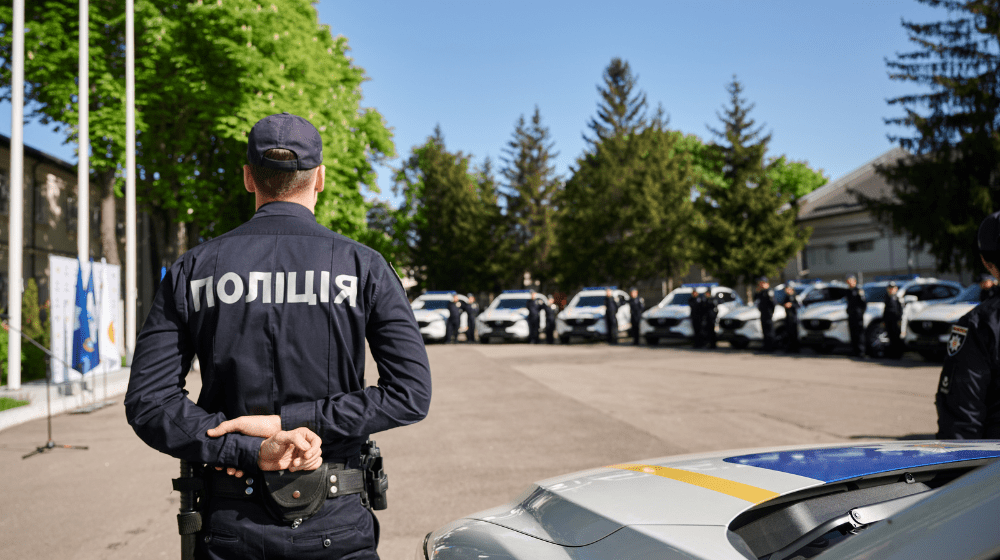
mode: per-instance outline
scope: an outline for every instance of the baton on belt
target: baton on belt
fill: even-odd
[[[202,529],[202,520],[198,506],[199,493],[205,488],[202,478],[195,476],[194,469],[188,461],[180,459],[180,477],[172,480],[174,490],[180,492],[180,505],[177,517],[179,534],[181,535],[181,560],[194,560],[195,554],[196,533]]]

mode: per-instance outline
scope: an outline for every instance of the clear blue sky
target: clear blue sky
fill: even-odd
[[[725,87],[735,73],[743,84],[748,101],[757,104],[751,116],[773,133],[769,154],[807,161],[834,180],[891,148],[883,118],[900,113],[885,99],[915,91],[914,86],[888,80],[885,59],[912,49],[899,20],[931,21],[945,18],[945,10],[928,8],[913,0],[762,1],[732,0],[667,0],[600,2],[587,0],[482,2],[473,0],[416,2],[321,0],[317,5],[320,21],[349,39],[353,61],[367,72],[363,105],[379,110],[393,129],[398,158],[389,165],[396,165],[440,123],[449,149],[472,154],[477,164],[488,155],[498,164],[520,114],[529,117],[537,104],[555,142],[557,171],[565,176],[585,147],[581,136],[598,105],[597,86],[610,59],[617,56],[629,62],[653,109],[660,103],[669,115],[671,128],[708,139],[707,125],[718,126],[717,112],[729,101]],[[75,163],[74,147],[61,144],[60,137],[33,123],[25,131],[25,143]],[[392,200],[390,170],[380,169],[381,198]],[[0,105],[0,132],[10,134],[10,104]]]

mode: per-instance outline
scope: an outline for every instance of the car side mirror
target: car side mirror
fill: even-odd
[[[906,304],[913,303],[918,301],[918,297],[914,295],[906,295],[908,296],[904,296],[903,301],[904,305]]]

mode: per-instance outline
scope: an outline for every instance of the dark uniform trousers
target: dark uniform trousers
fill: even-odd
[[[848,326],[850,334],[850,351],[853,356],[863,356],[864,352],[864,314],[867,307],[867,303],[865,299],[864,292],[861,288],[857,287],[849,292],[847,296],[847,304]]]
[[[689,301],[691,326],[693,333],[693,347],[698,348],[703,347],[705,343],[704,330],[704,321],[703,312],[704,308],[700,301],[702,297],[701,294],[695,294]]]
[[[766,290],[759,290],[755,296],[760,314],[763,342],[763,351],[770,352],[774,350],[775,340],[773,320],[773,316],[775,305],[773,290],[770,289]]]
[[[555,326],[556,318],[555,320],[556,313],[551,304],[546,304],[545,306],[546,328],[545,326],[546,340],[547,344],[554,344],[555,340]]]
[[[938,439],[1000,439],[1000,298],[991,298],[971,310],[953,326],[935,400],[938,416]]]
[[[617,303],[613,297],[605,297],[605,315],[604,319],[607,332],[607,340],[609,344],[617,344],[618,335],[617,312],[618,307]]]
[[[903,310],[901,303],[897,297],[887,295],[883,315],[883,325],[886,331],[889,341],[889,346],[886,353],[887,357],[899,359],[902,355],[903,351],[903,346],[900,338],[901,330],[901,322]]]
[[[528,312],[527,319],[529,330],[528,342],[532,344],[537,344],[539,341],[539,326],[540,322],[539,315],[539,307],[537,301],[529,299],[526,305],[526,308]]]
[[[458,335],[460,329],[461,311],[458,305],[453,302],[449,302],[447,308],[449,312],[449,316],[446,321],[446,343],[456,343]]]
[[[419,421],[428,413],[431,391],[430,370],[422,338],[398,277],[377,252],[318,225],[309,209],[290,202],[272,202],[261,207],[250,221],[185,253],[165,273],[136,344],[125,405],[127,419],[139,437],[154,449],[217,473],[212,467],[238,467],[259,484],[263,477],[256,463],[262,439],[234,432],[215,439],[205,433],[225,420],[247,415],[280,415],[282,430],[307,427],[322,438],[322,456],[327,463],[357,457],[370,434]],[[237,501],[210,495],[203,503],[203,527],[197,537],[200,558],[332,558],[375,559],[378,536],[377,522],[355,493],[325,500],[320,512],[294,528],[270,515],[258,497]],[[201,390],[196,403],[188,399],[183,385],[195,355],[201,366]],[[367,386],[364,379],[366,341],[378,366],[378,386]]]

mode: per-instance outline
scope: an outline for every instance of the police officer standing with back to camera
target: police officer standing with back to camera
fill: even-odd
[[[943,366],[935,401],[938,414],[938,439],[1000,439],[1000,351],[1000,298],[993,297],[981,303],[959,319],[952,329],[947,346],[947,355]],[[995,277],[1000,277],[1000,212],[989,215],[981,224],[977,235],[979,252],[985,268]]]
[[[554,344],[555,340],[555,326],[557,309],[554,298],[550,296],[548,299],[544,309],[546,320],[546,325],[545,329],[546,335],[546,340],[547,344]]]
[[[798,330],[799,321],[798,314],[801,305],[796,296],[794,288],[791,284],[786,284],[784,291],[786,297],[786,301],[783,305],[785,312],[785,320],[784,324],[785,334],[785,348],[787,353],[800,353],[800,348]]]
[[[990,274],[982,274],[979,281],[980,289],[980,300],[981,302],[996,296],[998,293],[998,287],[996,283],[996,279]]]
[[[894,359],[898,359],[902,357],[903,349],[901,341],[901,324],[903,313],[903,305],[897,294],[898,287],[895,281],[890,281],[887,287],[886,297],[883,314],[883,324],[889,340],[889,346],[886,353],[886,357]]]
[[[475,300],[475,296],[470,293],[467,296],[467,302],[463,302],[463,307],[467,320],[466,343],[472,343],[476,342],[477,332],[477,326],[476,322],[479,312],[479,307]]]
[[[857,285],[857,277],[852,274],[847,276],[846,280],[849,288],[846,298],[847,304],[847,319],[850,336],[850,352],[852,356],[859,357],[863,357],[864,353],[864,316],[867,306],[865,295],[863,289]]]
[[[718,297],[712,295],[710,287],[708,287],[704,304],[704,309],[702,323],[705,343],[707,348],[714,349],[717,347],[717,338],[716,327],[718,315],[718,309],[719,301]]]
[[[449,315],[446,321],[446,343],[457,343],[458,334],[460,330],[461,314],[461,303],[457,293],[448,304],[447,308]]]
[[[642,313],[645,310],[644,299],[640,297],[637,289],[633,287],[630,291],[630,299],[629,303],[631,316],[630,333],[634,341],[635,346],[640,346],[640,336],[639,327]]]
[[[704,288],[696,288],[692,294],[688,303],[690,310],[689,316],[693,333],[692,344],[694,348],[700,348],[704,347],[705,343],[704,320],[705,304]]]
[[[525,305],[528,313],[527,318],[529,333],[528,342],[532,344],[538,344],[539,342],[540,311],[538,303],[536,300],[537,294],[532,290],[529,294],[529,298]]]
[[[201,478],[182,477],[181,494],[200,492],[200,513],[189,512],[180,523],[182,531],[195,536],[197,558],[377,558],[378,524],[371,509],[384,509],[387,481],[379,474],[382,460],[368,435],[421,420],[429,412],[431,377],[423,341],[398,276],[377,252],[315,223],[314,208],[325,181],[320,134],[307,120],[285,113],[263,118],[250,132],[244,187],[255,196],[257,211],[250,221],[185,253],[166,271],[137,342],[125,404],[127,419],[138,435],[154,449],[204,468]],[[186,397],[185,378],[195,356],[201,364],[201,390],[196,404]],[[379,385],[365,387],[365,341],[378,365]]]
[[[607,331],[607,340],[609,344],[617,344],[618,332],[617,315],[618,304],[611,289],[606,289],[605,300],[605,323]]]
[[[754,296],[754,300],[759,311],[763,338],[763,344],[762,351],[771,353],[774,349],[774,334],[773,315],[776,304],[773,291],[770,287],[767,276],[762,276],[757,279],[758,290]]]

